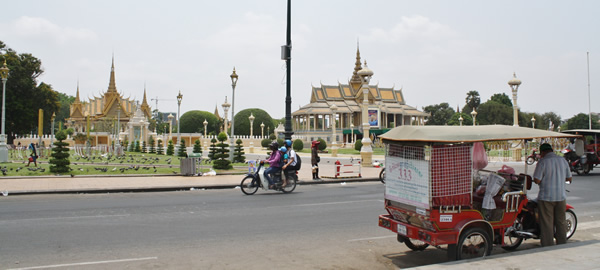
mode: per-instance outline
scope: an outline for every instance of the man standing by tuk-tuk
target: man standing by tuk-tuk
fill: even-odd
[[[565,214],[566,204],[566,196],[565,181],[572,182],[572,175],[569,166],[565,159],[554,154],[551,144],[545,143],[540,146],[541,159],[539,161],[533,174],[534,182],[539,185],[538,204],[540,223],[540,238],[542,246],[549,246],[554,245],[554,233],[556,228],[556,244],[562,244],[566,243],[566,235],[567,227]]]

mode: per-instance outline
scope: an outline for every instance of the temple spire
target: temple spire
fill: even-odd
[[[109,86],[107,92],[117,92],[115,80],[114,63],[114,53],[112,59],[111,71],[110,75]]]
[[[77,89],[76,94],[75,103],[80,103],[80,99],[79,86],[79,79],[77,82]]]
[[[350,83],[354,85],[354,86],[358,86],[363,83],[362,82],[360,76],[358,75],[358,71],[360,71],[362,69],[361,60],[360,54],[358,40],[357,42],[357,47],[356,60],[352,78],[351,77]]]

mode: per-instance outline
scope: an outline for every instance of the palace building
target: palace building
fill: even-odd
[[[362,68],[360,53],[357,48],[356,60],[353,75],[347,84],[328,85],[312,86],[310,104],[303,106],[298,110],[292,113],[293,121],[294,137],[299,138],[305,141],[310,141],[322,138],[328,142],[335,141],[339,143],[351,143],[362,137],[362,120],[363,100],[362,81],[358,73]],[[379,87],[379,85],[369,85],[368,110],[370,129],[369,134],[379,135],[386,132],[393,127],[405,125],[422,125],[429,114],[418,110],[414,107],[407,105],[401,89]],[[336,138],[332,141],[332,121],[335,117]],[[337,107],[335,111],[330,108]]]

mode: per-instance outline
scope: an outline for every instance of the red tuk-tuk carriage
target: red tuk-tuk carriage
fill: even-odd
[[[578,136],[529,128],[499,125],[488,126],[404,126],[395,128],[380,136],[386,145],[385,206],[388,214],[379,216],[379,226],[396,233],[399,242],[403,242],[412,250],[422,250],[431,245],[437,247],[447,244],[448,258],[452,260],[486,256],[490,255],[494,244],[500,245],[507,250],[512,250],[519,246],[524,239],[537,238],[536,233],[532,231],[536,228],[535,201],[527,199],[527,190],[531,188],[532,178],[526,174],[502,173],[482,170],[480,163],[487,162],[483,142],[505,141],[524,145],[527,153],[527,142],[533,138],[547,139],[576,137]],[[571,206],[567,206],[568,238],[574,233],[577,220]],[[484,193],[479,192],[481,179],[486,179],[487,189]]]
[[[578,159],[574,166],[572,166],[573,171],[574,171],[579,175],[589,174],[590,171],[600,163],[600,144],[598,140],[600,139],[600,130],[588,129],[575,129],[571,130],[567,130],[562,132],[564,133],[585,136],[576,140],[574,144],[574,150]],[[590,141],[586,142],[586,137],[590,137]],[[569,160],[570,164],[574,163],[570,160]]]

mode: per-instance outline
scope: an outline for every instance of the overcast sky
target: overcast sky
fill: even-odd
[[[496,93],[511,95],[508,83],[515,71],[522,84],[519,89],[518,103],[522,111],[542,113],[552,111],[566,118],[588,110],[588,78],[586,53],[590,52],[591,111],[600,112],[600,43],[598,34],[600,1],[493,1],[304,0],[292,2],[292,112],[309,103],[311,85],[347,83],[353,72],[358,39],[362,58],[374,72],[371,83],[386,87],[402,88],[407,103],[420,109],[425,106],[447,102],[454,108],[465,105],[466,92],[478,90],[483,103]],[[169,1],[129,0],[103,1],[29,0],[9,1],[3,0],[0,11],[0,40],[19,53],[30,53],[42,60],[45,73],[38,79],[52,85],[55,90],[74,96],[79,81],[81,98],[97,96],[107,90],[112,56],[114,52],[117,89],[126,96],[141,100],[145,85],[149,99],[158,97],[159,111],[177,111],[176,97],[178,90],[183,94],[182,113],[191,110],[213,111],[232,95],[230,75],[234,66],[239,76],[236,92],[235,111],[257,107],[265,110],[275,118],[285,117],[285,62],[280,59],[280,46],[286,43],[286,0],[216,1]],[[154,109],[156,101],[147,100]]]

